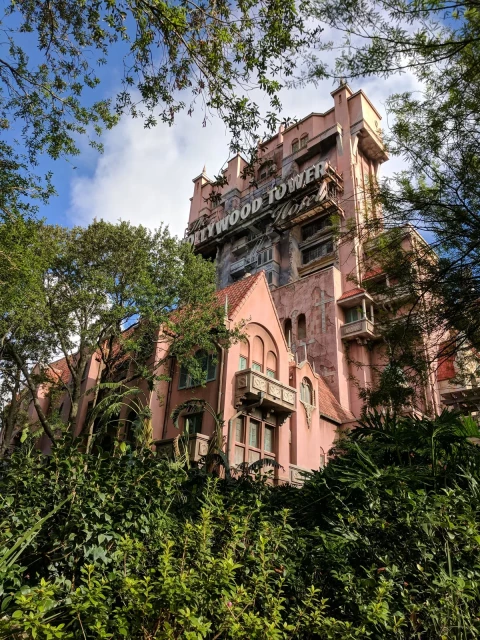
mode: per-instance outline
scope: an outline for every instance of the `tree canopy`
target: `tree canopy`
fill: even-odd
[[[225,328],[224,310],[215,300],[214,265],[193,254],[189,245],[171,237],[165,228],[152,232],[141,226],[136,227],[126,222],[115,224],[97,221],[86,227],[63,228],[21,218],[14,223],[1,225],[2,238],[14,248],[5,263],[9,284],[2,293],[0,314],[2,333],[0,352],[4,405],[3,428],[14,419],[12,400],[25,385],[43,428],[53,441],[55,413],[49,420],[37,402],[37,388],[42,381],[48,383],[50,391],[69,395],[70,410],[66,425],[74,435],[78,435],[77,415],[85,366],[95,353],[101,360],[101,377],[98,381],[105,395],[115,381],[116,372],[126,355],[135,362],[134,373],[116,387],[125,394],[129,383],[143,381],[153,388],[154,381],[165,374],[161,368],[169,357],[176,357],[188,367],[196,366],[193,354],[198,347],[215,352],[219,346],[227,346],[236,333]],[[66,382],[58,374],[54,362],[60,356],[64,357],[70,379]]]

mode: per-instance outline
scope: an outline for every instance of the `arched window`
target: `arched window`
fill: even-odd
[[[300,140],[296,139],[292,142],[292,153],[296,153],[299,149],[299,141]]]
[[[306,340],[306,319],[304,314],[300,314],[298,317],[297,324],[297,337],[299,341]]]
[[[259,336],[255,336],[253,340],[252,363],[251,368],[254,370],[263,372],[264,362],[264,345],[263,341]]]
[[[301,385],[300,392],[300,398],[302,402],[308,405],[314,405],[314,400],[313,389],[310,380],[307,378],[303,378]]]
[[[307,146],[308,141],[309,137],[308,133],[306,133],[302,135],[300,139],[300,148],[303,148]]]
[[[271,351],[269,351],[267,355],[267,368],[266,372],[268,376],[274,379],[277,379],[277,358],[275,354]]]
[[[292,345],[292,322],[290,318],[287,318],[284,323],[284,333],[287,344],[290,349]]]
[[[197,372],[194,374],[190,373],[184,365],[181,367],[179,379],[179,389],[184,389],[203,384],[216,379],[216,358],[214,354],[207,354],[205,350],[200,350],[195,354],[195,358],[197,361]]]

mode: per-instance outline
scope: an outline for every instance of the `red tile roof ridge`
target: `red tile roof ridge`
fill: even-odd
[[[228,305],[228,317],[231,319],[237,313],[260,280],[264,275],[262,270],[256,274],[245,277],[224,288],[217,291],[216,294],[218,301],[224,306],[226,301]]]
[[[351,289],[343,293],[338,300],[342,300],[346,299],[355,295],[358,295],[365,292],[366,291],[362,288],[357,287],[353,289]]]

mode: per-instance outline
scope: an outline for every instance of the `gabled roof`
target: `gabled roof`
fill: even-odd
[[[313,370],[308,360],[306,360],[298,365],[292,362],[291,366],[296,367],[300,370],[307,366],[311,374],[316,381],[318,386],[318,406],[320,415],[339,424],[349,423],[355,420],[355,416],[350,411],[343,408],[337,400],[323,378]]]
[[[355,420],[354,416],[350,411],[343,408],[337,400],[323,378],[319,376],[318,379],[318,396],[319,410],[322,415],[340,424],[351,422]]]
[[[256,286],[263,276],[263,272],[261,271],[256,274],[242,278],[242,279],[227,287],[216,292],[216,296],[219,302],[223,307],[227,301],[228,309],[228,315],[230,319],[240,307],[245,299],[250,293],[252,289]]]

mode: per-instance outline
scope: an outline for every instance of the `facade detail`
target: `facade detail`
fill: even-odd
[[[380,166],[387,159],[379,129],[380,116],[363,91],[354,92],[344,83],[332,92],[332,108],[325,113],[313,113],[261,143],[254,180],[243,174],[247,163],[239,156],[232,158],[224,172],[226,184],[218,188],[203,172],[195,178],[186,238],[200,254],[216,263],[219,304],[226,309],[226,324],[245,322],[245,340],[218,354],[197,353],[206,383],[200,387],[175,361],[155,390],[144,389],[142,401],[150,407],[154,442],[159,455],[173,455],[179,430],[170,417],[175,407],[195,397],[206,401],[224,417],[225,452],[231,466],[244,466],[265,458],[275,459],[275,480],[300,484],[305,471],[319,469],[328,461],[328,453],[341,430],[354,426],[363,406],[358,389],[372,387],[375,368],[383,364],[376,345],[379,341],[374,312],[379,303],[362,286],[369,278],[386,277],[378,273],[362,273],[362,245],[357,236],[339,243],[339,231],[360,227],[369,217],[382,215],[367,205],[366,185],[377,178]],[[425,406],[459,405],[467,396],[479,399],[475,381],[467,391],[448,382],[455,365],[447,359],[423,395]],[[208,450],[208,441],[214,430],[213,416],[206,412],[180,415],[180,431],[189,435],[189,456],[197,464]],[[94,356],[86,370],[78,421],[81,426],[87,418],[89,396],[84,393],[96,384],[99,362]],[[68,385],[68,370],[60,360],[51,367]],[[42,409],[48,410],[48,393],[38,390]],[[126,407],[118,417],[120,427],[130,413]],[[68,398],[61,402],[64,416],[68,414]],[[35,422],[35,410],[30,406],[30,419]],[[420,415],[424,407],[415,408]]]

